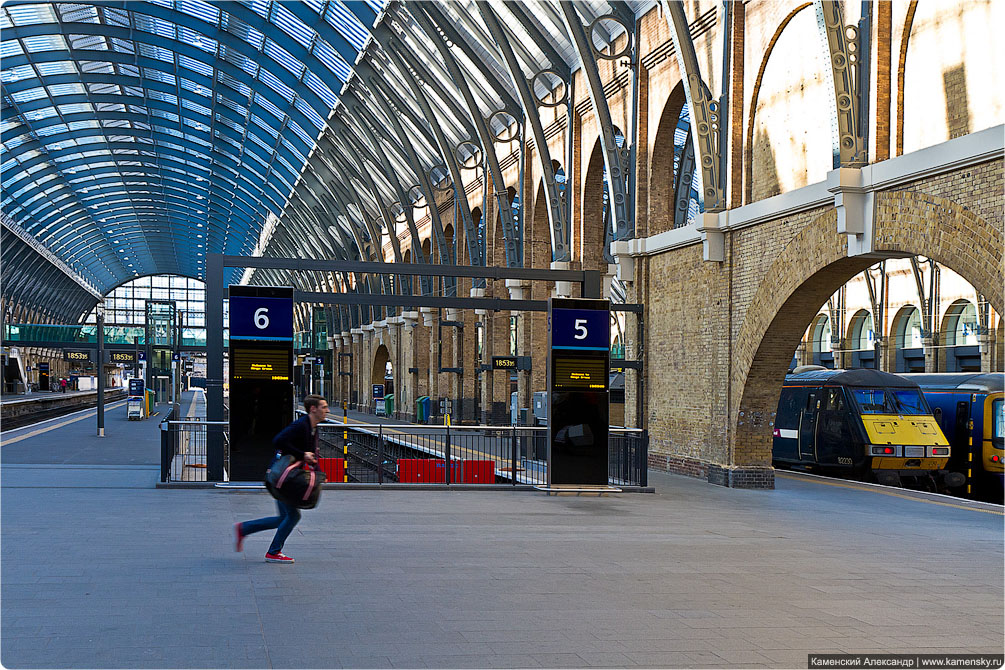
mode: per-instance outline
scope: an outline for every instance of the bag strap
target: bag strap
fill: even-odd
[[[301,461],[295,461],[286,468],[281,476],[277,482],[276,487],[281,488],[285,480],[289,474]]]
[[[314,470],[310,470],[310,482],[308,486],[302,499],[306,501],[309,497],[315,485],[316,478],[316,474]]]

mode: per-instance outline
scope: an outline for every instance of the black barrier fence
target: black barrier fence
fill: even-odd
[[[506,484],[543,485],[547,483],[547,428],[518,426],[431,426],[371,424],[340,424],[324,423],[319,426],[321,464],[329,481],[385,484],[390,482],[421,484]],[[624,486],[647,486],[647,465],[648,436],[646,431],[635,429],[611,429],[609,444],[609,484]]]
[[[224,463],[224,473],[229,472],[229,453],[228,422],[210,422],[199,418],[179,420],[172,420],[168,418],[160,423],[161,435],[161,482],[207,482],[207,434],[212,433],[223,433]]]
[[[319,461],[329,483],[483,484],[542,485],[547,484],[547,428],[514,426],[436,426],[357,424],[346,425],[327,422],[319,425]],[[223,433],[224,480],[230,471],[228,423],[194,419],[174,420],[170,417],[161,422],[161,482],[207,482],[207,436],[212,433]],[[611,428],[609,439],[609,485],[647,487],[648,434],[644,430]]]

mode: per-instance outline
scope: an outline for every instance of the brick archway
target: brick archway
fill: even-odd
[[[730,457],[733,471],[727,484],[738,486],[759,486],[774,478],[770,474],[774,415],[786,370],[806,328],[828,297],[847,281],[881,259],[919,254],[930,257],[961,275],[988,299],[995,311],[1002,313],[1005,273],[1003,269],[1003,231],[952,200],[913,191],[876,193],[875,252],[867,257],[848,257],[846,236],[838,235],[836,210],[828,210],[802,229],[788,244],[760,280],[758,289],[745,313],[737,338],[731,375]]]
[[[384,384],[385,372],[387,363],[393,360],[388,347],[384,344],[380,344],[374,350],[371,368],[371,384]]]

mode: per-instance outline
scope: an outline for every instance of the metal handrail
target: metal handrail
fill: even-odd
[[[162,422],[162,424],[166,424],[171,426],[178,425],[214,426],[229,426],[229,422],[223,421],[208,421],[186,420],[167,420]]]

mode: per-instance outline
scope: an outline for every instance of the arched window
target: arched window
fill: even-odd
[[[824,315],[820,315],[815,321],[812,334],[812,340],[813,351],[822,353],[831,351],[831,328],[829,318]]]
[[[849,348],[855,350],[869,350],[874,348],[874,335],[872,314],[865,310],[861,310],[855,314],[852,320],[850,329],[851,335],[849,343]]]
[[[978,319],[975,305],[969,301],[961,300],[953,304],[947,312],[946,327],[946,346],[970,346],[978,344]]]
[[[695,155],[690,128],[689,106],[684,104],[679,115],[674,135],[674,164],[673,169],[675,190],[674,215],[674,228],[682,227],[694,220],[698,213],[704,211],[703,199],[701,195],[700,170],[696,164]]]
[[[899,349],[912,349],[923,347],[922,336],[922,327],[920,310],[913,306],[908,306],[903,309],[910,310],[899,318],[896,336],[896,347]]]

